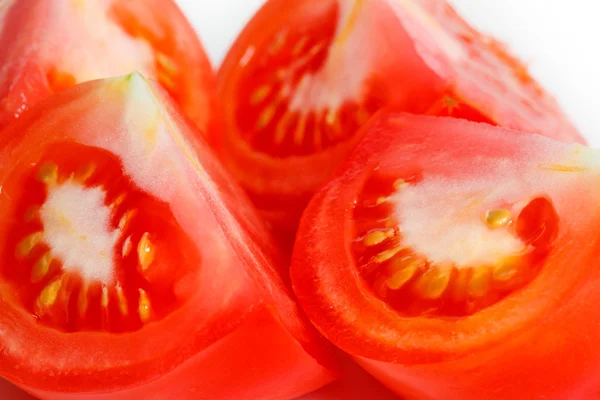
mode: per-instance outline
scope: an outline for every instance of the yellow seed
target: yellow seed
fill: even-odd
[[[58,166],[53,163],[44,163],[38,171],[38,179],[42,182],[47,185],[56,185],[58,178]]]
[[[512,214],[510,210],[504,209],[498,209],[494,210],[491,210],[486,213],[485,218],[485,223],[491,228],[499,228],[508,225],[512,222]]]
[[[127,226],[127,225],[131,219],[135,214],[136,210],[129,210],[125,212],[125,213],[121,218],[118,225],[119,228],[122,232]]]
[[[276,104],[269,104],[263,111],[259,116],[256,126],[256,130],[261,130],[268,126],[272,120],[275,114],[277,109]]]
[[[27,236],[23,239],[17,244],[15,254],[18,259],[23,258],[30,254],[31,251],[38,245],[41,240],[43,236],[43,232],[36,232]]]
[[[292,121],[293,114],[286,112],[283,116],[278,123],[276,127],[274,140],[276,144],[281,144],[285,138],[287,132],[289,128]]]
[[[381,196],[383,197],[378,197],[376,201],[376,205],[380,205],[385,203],[389,201],[390,199],[389,197],[385,197]]]
[[[383,231],[375,231],[370,233],[364,237],[363,241],[366,246],[373,246],[377,245],[394,236],[394,229],[388,229]]]
[[[37,301],[37,305],[38,311],[42,312],[46,310],[53,305],[56,301],[63,282],[63,278],[61,277],[48,285],[43,289]]]
[[[122,287],[119,285],[117,285],[116,288],[118,299],[118,306],[120,311],[123,316],[126,316],[128,313],[128,308],[127,301],[124,294]]]
[[[302,114],[299,119],[294,135],[294,143],[297,145],[301,145],[304,138],[307,120],[306,114]]]
[[[84,285],[81,290],[78,297],[78,309],[79,313],[81,316],[85,314],[87,310],[88,304],[88,286],[84,284]]]
[[[303,36],[294,46],[292,52],[292,56],[297,57],[303,51],[305,47],[308,42],[308,38],[307,36]]]
[[[288,32],[283,31],[281,32],[280,32],[276,35],[274,40],[270,47],[269,51],[272,55],[280,51],[283,47],[286,41],[287,33]]]
[[[510,258],[501,262],[494,268],[493,272],[493,276],[494,280],[501,282],[505,282],[510,280],[517,274],[519,265],[517,258]]]
[[[39,258],[34,265],[32,270],[31,277],[32,282],[36,283],[41,281],[47,274],[52,261],[52,257],[50,252],[47,252]]]
[[[151,305],[150,300],[147,294],[144,290],[140,288],[139,291],[139,304],[138,311],[142,322],[146,322],[150,319],[151,315]]]
[[[432,300],[440,298],[444,293],[448,287],[452,271],[451,268],[446,267],[438,268],[435,267],[424,274],[417,283],[417,287],[419,291],[424,297]]]
[[[308,51],[307,56],[307,60],[309,60],[316,56],[318,54],[325,48],[325,44],[322,42],[315,45]]]
[[[156,60],[160,68],[164,70],[167,73],[171,75],[177,75],[179,70],[177,64],[173,58],[163,53],[159,52],[156,55]]]
[[[401,249],[400,247],[397,247],[384,251],[380,253],[375,257],[375,261],[379,263],[382,263],[390,259],[398,253]]]
[[[108,307],[109,303],[109,295],[108,288],[105,286],[103,286],[102,289],[101,302],[101,306],[106,309]]]
[[[25,211],[24,220],[26,222],[31,222],[37,218],[39,217],[40,207],[36,206],[31,206],[33,207],[28,208],[26,212]]]
[[[422,264],[413,260],[403,260],[405,265],[401,269],[394,272],[392,276],[388,280],[387,278],[386,284],[390,289],[395,290],[399,289],[407,283],[414,275]]]
[[[325,117],[325,120],[326,124],[330,125],[334,125],[337,119],[337,115],[336,110],[332,110],[334,109],[328,111]]]
[[[396,190],[400,190],[408,186],[409,184],[403,179],[398,179],[394,182],[393,187]]]
[[[474,297],[483,297],[488,291],[490,286],[491,278],[491,271],[489,267],[482,266],[475,269],[471,278],[468,285],[468,294]]]
[[[128,236],[125,240],[122,247],[122,257],[125,257],[129,255],[133,246],[132,243],[131,236]]]
[[[260,103],[265,100],[271,91],[271,87],[270,86],[265,84],[261,86],[253,92],[250,99],[250,103],[253,105],[256,105]]]
[[[118,207],[122,204],[126,197],[126,195],[125,193],[121,193],[111,204],[111,208],[113,208],[113,209]]]
[[[578,166],[561,165],[557,164],[543,164],[539,166],[543,169],[544,169],[561,172],[581,172],[586,171],[586,168]]]
[[[149,236],[149,232],[145,232],[142,236],[138,244],[137,250],[138,258],[139,263],[142,271],[146,271],[151,264],[154,260],[155,256],[155,249],[154,245]]]
[[[96,165],[94,164],[88,164],[84,166],[79,170],[77,172],[73,177],[76,180],[80,182],[85,182],[90,178],[91,178],[94,173],[96,170]]]

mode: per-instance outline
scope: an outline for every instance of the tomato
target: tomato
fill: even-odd
[[[0,111],[0,129],[40,100],[55,92],[84,81],[127,74],[137,70],[161,84],[203,132],[214,122],[214,73],[202,46],[193,29],[172,0],[77,0],[61,1],[7,0],[0,4]]]
[[[254,17],[232,47],[217,75],[217,91],[225,106],[225,134],[213,139],[224,163],[241,183],[263,214],[278,230],[294,232],[300,214],[314,192],[327,180],[356,141],[358,128],[383,106],[392,106],[399,110],[415,113],[456,116],[538,133],[567,141],[583,141],[562,113],[555,100],[538,85],[520,62],[511,56],[501,44],[468,26],[444,0],[300,0],[296,1],[270,0]]]
[[[600,167],[598,151],[576,144],[567,144],[538,136],[458,119],[383,113],[365,127],[367,133],[330,182],[313,198],[302,218],[292,259],[291,278],[299,303],[319,330],[389,388],[408,399],[595,399],[600,387],[600,325],[594,323],[600,297],[598,267],[600,210],[598,206]]]
[[[0,231],[0,375],[42,399],[100,399],[293,398],[332,381],[336,374],[329,347],[301,314],[277,272],[279,258],[266,229],[246,197],[218,163],[204,141],[179,113],[164,90],[135,73],[126,77],[85,83],[48,97],[8,127],[0,142],[0,217],[4,222]]]

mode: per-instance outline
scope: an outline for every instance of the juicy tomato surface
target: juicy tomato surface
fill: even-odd
[[[267,231],[247,198],[222,168],[206,144],[161,87],[134,73],[126,77],[87,82],[50,96],[9,126],[0,141],[0,217],[4,224],[0,232],[0,375],[42,399],[277,399],[292,398],[315,389],[335,379],[329,346],[297,308],[276,269],[279,257]]]
[[[302,217],[292,258],[291,275],[293,287],[300,304],[316,327],[333,343],[356,359],[362,366],[392,390],[408,399],[595,399],[600,387],[600,326],[597,322],[600,238],[599,231],[600,157],[597,151],[578,144],[567,144],[539,136],[453,118],[383,113],[365,126],[366,135],[344,162],[334,178],[316,194]]]
[[[300,215],[311,196],[330,176],[356,141],[358,128],[383,106],[392,106],[401,111],[434,115],[449,115],[539,133],[566,141],[583,141],[552,98],[529,75],[525,66],[509,54],[502,44],[475,31],[443,0],[271,0],[259,11],[234,44],[217,75],[217,92],[224,103],[226,134],[215,139],[221,159],[241,183],[268,221],[283,231],[294,232]]]
[[[147,77],[158,81],[202,131],[208,130],[214,116],[214,73],[196,33],[172,0],[5,0],[0,3],[0,113],[0,129],[40,100],[55,92],[84,81],[123,75],[138,71]]]

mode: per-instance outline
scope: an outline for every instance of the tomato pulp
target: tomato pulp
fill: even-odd
[[[600,210],[598,206],[600,169],[598,151],[578,144],[566,144],[538,136],[458,119],[387,113],[379,116],[365,127],[366,135],[329,183],[312,200],[302,218],[292,259],[291,279],[299,301],[313,323],[330,341],[354,357],[364,368],[397,393],[409,399],[512,399],[517,398],[594,399],[600,387],[600,327],[594,323],[598,299],[598,267]]]
[[[42,399],[102,399],[291,398],[320,387],[335,378],[327,345],[300,313],[276,270],[279,258],[266,229],[241,190],[229,178],[206,145],[181,115],[164,90],[135,73],[126,77],[85,83],[50,96],[8,127],[0,142],[0,215],[4,223],[0,235],[0,375]]]
[[[214,73],[202,46],[193,29],[172,0],[77,0],[59,1],[7,0],[0,5],[0,122],[0,130],[37,102],[52,93],[84,81],[122,75],[137,71],[159,82],[204,133],[214,121]]]
[[[580,136],[562,113],[556,102],[527,72],[526,67],[508,53],[502,44],[470,28],[444,0],[302,0],[296,1],[272,0],[267,2],[245,29],[232,47],[217,76],[217,91],[225,106],[225,134],[214,138],[221,159],[246,190],[268,221],[285,232],[294,232],[301,213],[311,196],[331,175],[356,141],[358,128],[383,106],[391,106],[401,111],[434,115],[450,115],[538,133],[566,141],[583,141]]]

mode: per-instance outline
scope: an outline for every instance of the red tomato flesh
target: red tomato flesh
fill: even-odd
[[[64,1],[8,0],[0,9],[0,82],[0,129],[39,101],[52,93],[84,81],[122,75],[137,71],[159,82],[204,133],[208,128],[214,115],[214,75],[207,56],[193,29],[172,0],[120,0]]]
[[[330,382],[335,376],[331,350],[298,310],[278,272],[280,259],[266,229],[242,191],[223,170],[208,147],[177,110],[167,93],[158,84],[150,83],[136,73],[125,77],[85,83],[48,97],[8,127],[0,142],[0,217],[5,222],[0,232],[0,375],[42,399],[128,399],[263,398],[284,399],[296,397]]]
[[[363,367],[396,393],[411,399],[509,399],[514,398],[593,399],[600,385],[600,346],[594,338],[600,337],[600,328],[592,323],[599,298],[597,267],[599,210],[598,206],[600,166],[597,151],[578,144],[566,144],[538,136],[453,118],[416,116],[407,114],[383,113],[365,126],[365,135],[332,180],[313,198],[302,218],[292,259],[291,278],[298,300],[316,327],[333,343],[356,359]]]
[[[312,195],[330,176],[357,140],[358,129],[376,112],[385,106],[412,113],[453,116],[538,133],[565,141],[584,141],[562,113],[556,101],[529,76],[525,67],[493,39],[474,30],[443,0],[302,0],[296,1],[270,0],[255,16],[234,44],[218,73],[217,90],[225,105],[225,133],[214,140],[224,163],[241,183],[268,221],[279,229],[293,233],[303,209]]]

